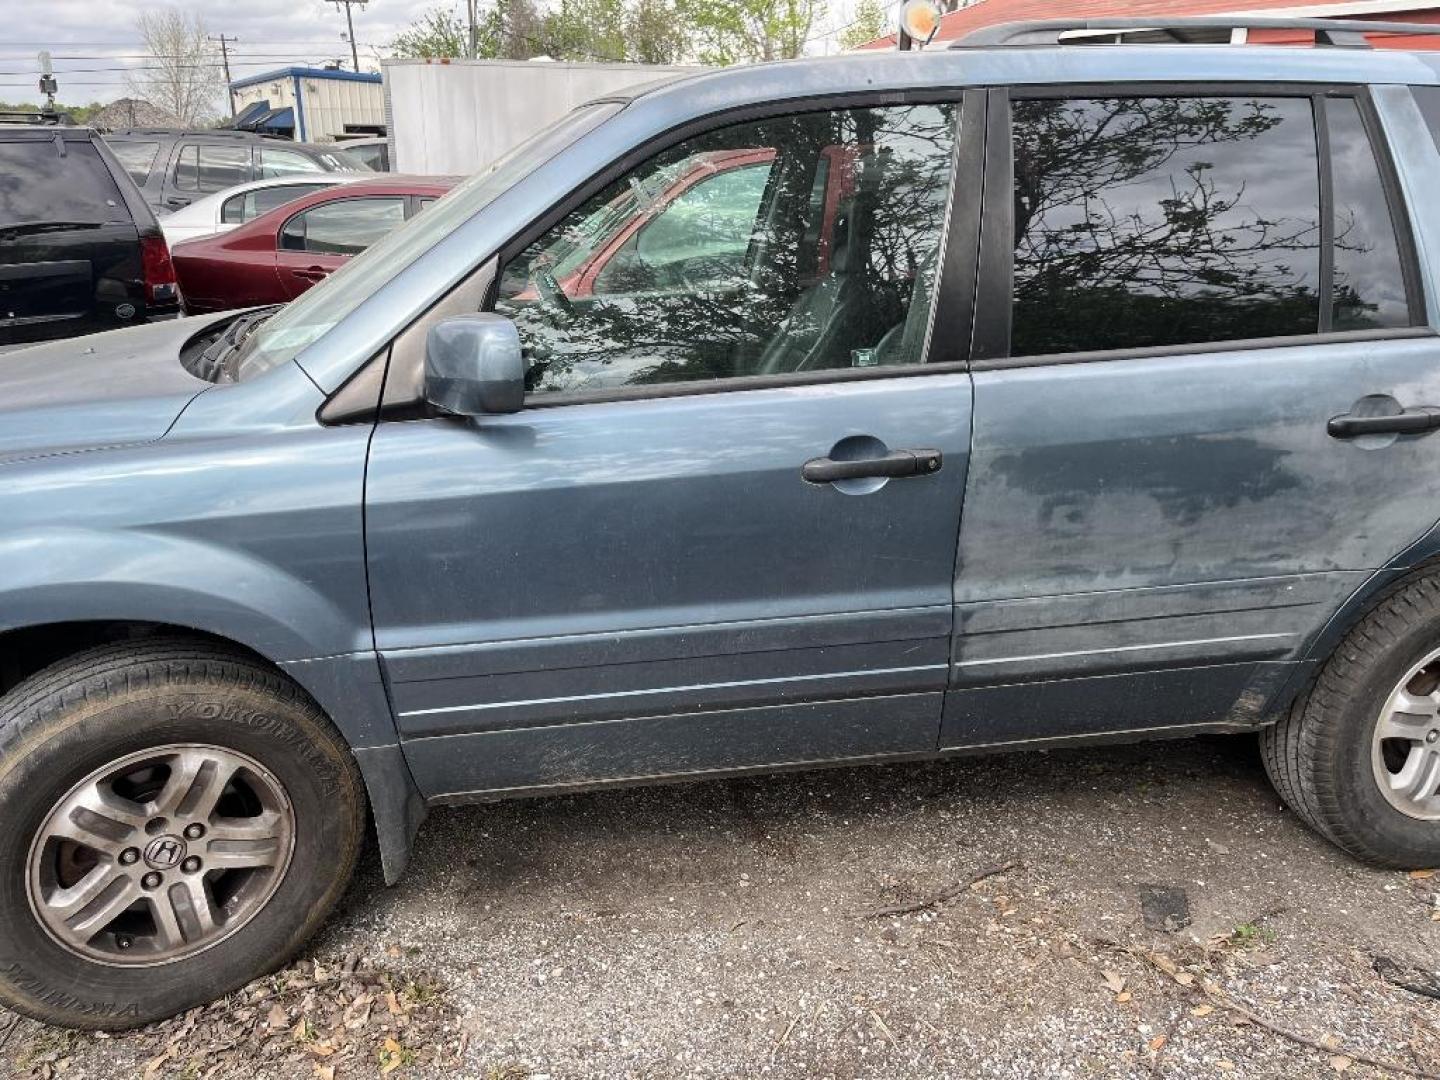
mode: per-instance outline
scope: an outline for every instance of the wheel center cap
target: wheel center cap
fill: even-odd
[[[187,852],[186,842],[178,835],[163,835],[150,842],[144,850],[144,862],[153,869],[162,870],[172,869],[181,863]]]

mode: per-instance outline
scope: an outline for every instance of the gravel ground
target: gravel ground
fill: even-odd
[[[1302,828],[1269,790],[1249,738],[1212,738],[1129,747],[963,759],[630,790],[436,811],[422,830],[408,876],[386,890],[372,854],[339,912],[299,963],[218,1005],[138,1033],[100,1039],[14,1022],[0,1052],[17,1075],[250,1077],[461,1076],[501,1080],[582,1077],[1258,1077],[1389,1076],[1367,1058],[1419,1075],[1440,1075],[1440,1001],[1416,991],[1440,991],[1440,876],[1370,871]],[[1142,920],[1141,892],[1156,885],[1183,890],[1190,909],[1166,926]],[[879,907],[920,908],[871,918]]]

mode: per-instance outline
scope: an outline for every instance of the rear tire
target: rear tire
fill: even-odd
[[[130,1028],[208,1002],[281,965],[299,949],[337,902],[351,875],[363,835],[366,798],[350,748],[311,699],[293,683],[262,663],[213,645],[180,639],[107,645],[75,656],[32,676],[0,700],[0,919],[0,1003],[48,1024],[95,1029]]]
[[[1357,858],[1382,867],[1410,869],[1440,866],[1440,574],[1428,574],[1402,584],[1388,595],[1348,633],[1320,671],[1313,686],[1280,722],[1260,732],[1260,745],[1266,770],[1283,800],[1310,827]]]

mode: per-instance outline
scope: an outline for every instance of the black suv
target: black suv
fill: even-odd
[[[267,138],[254,133],[225,130],[191,131],[168,129],[130,129],[106,134],[106,141],[157,213],[167,214],[205,195],[253,180],[303,173],[371,171],[363,162],[338,147]]]
[[[0,115],[0,347],[117,328],[181,314],[180,299],[168,248],[153,212],[117,160],[93,130],[61,125],[39,113],[26,122],[9,123]]]

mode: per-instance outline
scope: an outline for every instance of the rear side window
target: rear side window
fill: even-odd
[[[405,202],[403,198],[376,197],[338,200],[313,207],[298,214],[287,222],[282,232],[280,247],[285,250],[301,250],[319,254],[352,255],[360,253],[405,221]]]
[[[1352,99],[1333,99],[1325,102],[1332,168],[1334,231],[1333,330],[1350,330],[1407,326],[1411,323],[1401,253],[1379,165],[1356,102]]]
[[[1312,104],[1308,98],[1181,97],[1020,100],[1013,105],[1016,237],[1011,355],[1024,356],[1311,334],[1319,329],[1321,294],[1321,222],[1319,166]]]
[[[186,191],[217,191],[246,182],[250,179],[250,151],[249,147],[202,144],[191,144],[183,147],[176,164],[174,179],[176,188]]]
[[[1429,127],[1438,149],[1440,149],[1440,87],[1432,86],[1414,86],[1411,90]]]
[[[294,184],[253,190],[227,199],[222,206],[221,222],[235,224],[247,222],[276,208],[329,186],[321,184]]]
[[[121,164],[138,185],[144,185],[157,158],[160,147],[159,142],[123,141],[115,141],[107,140],[107,144]]]
[[[64,141],[63,146],[55,139],[0,142],[0,224],[79,222],[87,225],[131,221],[117,185],[100,153],[88,142]]]

